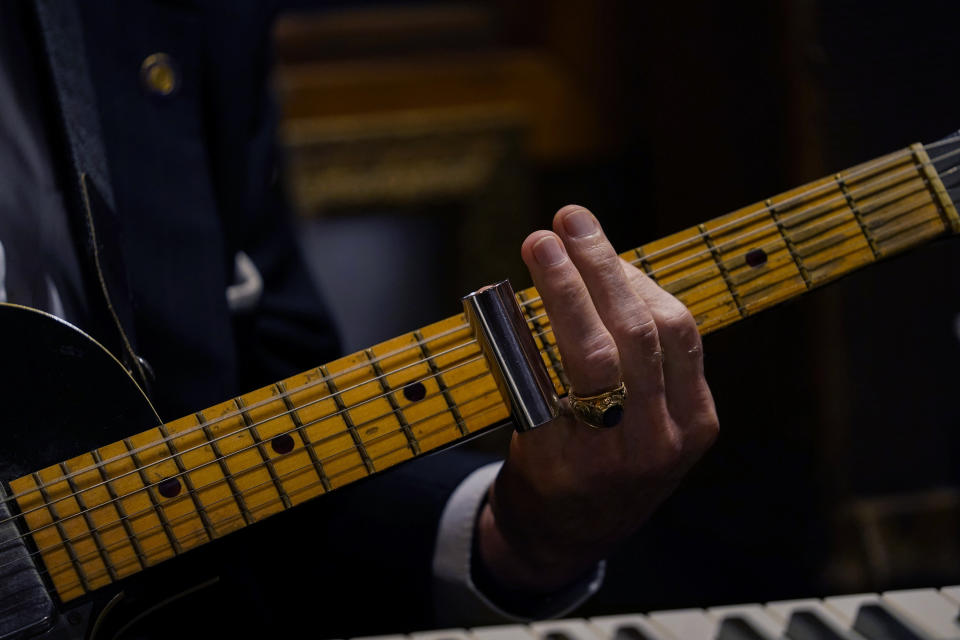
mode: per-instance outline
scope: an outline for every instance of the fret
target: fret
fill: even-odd
[[[660,286],[678,298],[693,314],[701,331],[705,333],[729,324],[739,318],[740,314],[734,299],[698,229],[694,227],[687,229],[641,247],[652,273],[656,274]]]
[[[627,255],[631,252],[627,252],[621,256],[633,265],[639,264],[639,268],[650,278],[655,282],[658,282],[656,275],[646,258],[642,247],[637,247],[632,250],[634,255],[632,258]]]
[[[813,285],[809,273],[800,256],[796,246],[790,236],[786,231],[774,204],[769,198],[764,203],[768,210],[771,219],[774,223],[780,236],[783,240],[786,248],[789,253],[806,288],[810,289]],[[745,253],[744,260],[750,264]],[[764,260],[766,253],[764,250]]]
[[[246,407],[244,413],[251,432],[255,439],[261,440],[258,449],[282,498],[291,506],[295,505],[325,492],[323,481],[312,456],[296,427],[293,417],[275,385],[271,385],[243,395],[237,400],[241,407]]]
[[[311,441],[303,424],[297,412],[297,408],[292,401],[285,385],[283,382],[279,382],[274,385],[276,394],[282,399],[285,407],[294,425],[301,444],[303,447],[320,480],[321,487],[324,492],[329,492],[332,487],[323,463],[317,456],[315,445]]]
[[[872,236],[856,203],[851,194],[841,174],[836,174],[834,178],[850,209],[873,253],[875,259],[879,259],[881,256],[875,240]]]
[[[170,438],[170,432],[165,424],[161,424],[158,428],[161,435],[166,443],[166,447],[177,469],[177,481],[186,489],[186,493],[189,497],[209,539],[215,539],[217,535],[208,515],[196,493],[193,482],[174,445]],[[166,485],[158,490],[165,491]]]
[[[412,432],[409,424],[390,386],[400,381],[388,383],[386,376],[377,356],[372,349],[368,349],[363,352],[369,361],[380,384],[380,387],[400,425],[413,455],[415,456],[421,453],[419,442]],[[409,369],[419,369],[415,366],[410,367],[419,350],[414,348],[408,348],[399,347],[402,353],[394,356],[402,361],[397,364],[397,368],[407,365],[406,371],[407,382],[413,379],[409,374]],[[391,349],[392,343],[383,343],[382,348],[385,353],[392,353],[395,349]],[[420,382],[414,393],[419,396],[421,388],[426,391],[424,384]],[[392,342],[408,342],[407,337],[403,336]],[[425,374],[425,366],[419,370],[421,374]],[[406,354],[412,354],[412,356],[405,357]],[[398,387],[404,384],[399,383]]]
[[[450,406],[441,389],[441,381],[433,375],[433,369],[423,356],[423,345],[413,332],[379,344],[369,350],[368,358],[381,360],[374,369],[379,374],[387,373],[380,378],[381,387],[387,394],[392,406],[396,407],[399,420],[407,425],[420,450],[427,451],[434,449],[460,437],[462,432],[457,424],[457,416],[449,411]]]
[[[464,427],[468,433],[474,433],[509,419],[509,407],[502,400],[495,380],[482,353],[480,346],[464,315],[460,314],[421,328],[420,333],[435,355],[433,359],[441,371],[440,378],[449,390],[452,399],[459,409]]]
[[[125,514],[130,514],[126,522],[134,534],[134,538],[144,551],[146,563],[152,565],[174,556],[179,552],[176,540],[162,511],[152,495],[146,488],[146,480],[142,469],[138,469],[133,456],[129,454],[130,446],[126,440],[99,448],[94,453],[95,459],[109,461],[102,463],[101,469],[104,476],[110,479],[107,485],[112,495],[120,496],[118,506]]]
[[[747,315],[735,285],[732,281],[720,255],[705,226],[701,223],[697,228],[706,246],[715,262],[721,277],[728,289],[736,307],[739,313],[743,318]]]
[[[130,569],[128,573],[133,573],[140,569],[146,568],[150,563],[131,524],[129,516],[107,475],[103,461],[96,449],[88,454],[92,465],[96,467],[96,473],[99,478],[98,484],[102,484],[102,489],[106,496],[103,500],[98,502],[107,513],[104,523],[97,523],[97,527],[111,527],[115,522],[119,521],[138,566]],[[126,556],[127,549],[121,545],[117,545],[115,541],[107,541],[112,553]],[[129,560],[121,559],[116,565],[121,568],[130,566]],[[90,488],[87,492],[95,492],[96,488]]]
[[[168,534],[173,541],[178,554],[206,541],[193,532],[206,530],[197,513],[192,496],[186,496],[179,478],[177,465],[171,460],[168,447],[164,443],[159,429],[155,428],[123,440],[143,483],[143,488],[149,496]],[[171,495],[165,496],[160,493],[160,484],[166,481],[165,490]]]
[[[245,506],[245,513],[255,522],[285,509],[284,504],[270,474],[257,448],[257,444],[242,415],[236,400],[229,400],[201,411],[199,416],[191,417],[206,424],[211,440],[216,440],[229,476],[238,490]],[[224,521],[225,527],[236,528],[243,526],[241,519],[235,517]],[[228,485],[224,483],[219,485],[221,492],[226,493]],[[213,469],[215,465],[208,465],[203,469]],[[218,504],[230,503],[225,501]]]
[[[944,222],[945,228],[955,233],[960,233],[960,218],[952,200],[948,194],[945,187],[931,161],[923,145],[918,143],[910,146],[910,148],[932,194]]]
[[[809,287],[817,286],[875,260],[874,254],[857,218],[836,177],[827,177],[770,198],[769,203],[772,213],[777,219],[785,237],[792,245],[794,254],[805,271],[805,281]]]
[[[444,381],[439,369],[424,338],[419,330],[414,332],[414,336],[420,349],[421,354],[426,361],[429,367],[434,380],[435,380],[457,429],[460,435],[464,436],[468,434],[458,407],[454,401],[450,392]]]
[[[34,473],[9,482],[14,495],[24,494],[16,500],[22,514],[27,530],[32,532],[33,541],[48,572],[48,576],[61,600],[65,602],[81,596],[93,588],[86,582],[86,574],[76,557],[74,550],[68,540],[69,536],[56,521],[56,515],[48,506],[50,501],[46,492],[38,490],[38,483]]]
[[[232,483],[232,477],[200,414],[193,414],[168,423],[161,430],[168,439],[168,446],[173,453],[182,479],[188,491],[194,498],[195,504],[211,539],[221,536],[243,526],[248,513],[239,492]]]
[[[292,504],[279,478],[270,456],[265,450],[263,440],[258,431],[257,422],[253,421],[246,410],[246,405],[240,397],[234,399],[235,404],[248,431],[254,442],[252,449],[256,450],[260,455],[263,465],[271,479],[284,508],[289,508]],[[274,420],[277,413],[282,413],[282,403],[277,402],[281,407],[281,411],[273,413],[264,420]],[[284,430],[281,426],[282,433],[290,429]],[[275,403],[268,403],[267,407]],[[269,391],[269,387],[263,390]]]
[[[359,402],[372,400],[369,404],[375,405],[363,411],[361,425],[369,439],[379,435],[383,425],[383,431],[388,433],[394,429],[391,421],[385,410],[389,406],[384,399],[373,399],[377,395],[376,382],[360,383],[361,380],[368,380],[370,376],[363,368],[359,368],[357,353],[334,362],[336,368],[331,370],[329,366],[319,368],[327,381],[327,385],[336,405],[338,418],[343,424],[353,441],[354,446],[360,454],[368,474],[373,474],[376,470],[372,455],[367,448],[348,409],[349,403],[337,389],[342,385],[354,392],[349,399]],[[399,445],[394,437],[394,442],[385,444],[388,450]],[[352,373],[344,373],[335,380],[332,372],[344,372],[352,370]],[[385,425],[376,424],[378,416],[385,416]],[[366,418],[370,420],[371,424],[364,424]],[[385,451],[382,444],[379,451]]]
[[[324,379],[324,374],[317,368],[285,379],[282,384],[288,391],[290,403],[297,408],[294,415],[303,426],[303,430],[316,458],[322,462],[325,474],[332,489],[367,476],[368,472],[364,459],[344,421],[339,414],[340,409]]]
[[[62,480],[63,473],[58,464],[33,473],[33,479],[52,517],[52,521],[63,542],[72,563],[77,570],[84,590],[91,591],[106,585],[112,581],[100,548],[91,530],[82,516],[82,510],[68,481]]]
[[[872,236],[879,256],[886,257],[950,230],[952,225],[943,215],[935,197],[935,190],[931,191],[930,182],[923,167],[918,167],[915,153],[900,153],[887,156],[883,170],[870,172],[859,176],[857,167],[840,173],[859,212],[862,223]]]
[[[570,385],[565,375],[555,335],[551,328],[544,304],[537,290],[531,287],[523,291],[517,292],[517,296],[522,310],[533,329],[533,336],[557,394],[565,395]]]
[[[71,499],[76,501],[77,513],[72,515],[72,519],[82,518],[94,542],[98,554],[105,568],[110,581],[116,581],[119,577],[107,551],[107,547],[91,516],[90,509],[80,492],[80,488],[77,482],[77,476],[74,476],[66,462],[61,462],[59,468],[61,475],[66,479],[68,487],[73,496]]]

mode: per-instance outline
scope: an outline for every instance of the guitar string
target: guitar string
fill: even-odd
[[[102,557],[103,553],[129,546],[135,555],[124,563],[136,562],[147,568],[155,565],[170,557],[181,555],[190,549],[183,548],[184,536],[176,535],[172,543],[164,534],[165,543],[143,551],[143,557],[149,559],[150,552],[170,550],[173,555],[151,564],[144,565],[143,559],[133,544],[133,539],[128,537],[102,546],[93,542],[92,533],[88,532],[30,553],[28,557],[33,557],[52,549],[65,548],[67,543],[74,543],[83,538],[97,546],[97,548],[76,557],[76,562],[72,559],[48,567],[44,559],[44,568],[38,572],[51,575],[66,567],[72,567],[81,580],[57,588],[62,591],[73,588],[109,572],[108,566],[115,570],[124,565],[108,561]],[[241,508],[239,500],[260,490],[269,489],[274,482],[272,478],[241,490],[239,496],[233,492],[206,505],[207,511],[213,513],[215,504],[224,503],[229,506],[231,498],[238,508],[237,514],[211,522],[209,527],[216,529],[218,525],[243,517],[245,510],[248,514],[265,509],[280,506],[279,512],[285,510],[279,491],[275,500],[262,503],[251,508]],[[468,420],[484,414],[500,406],[499,402],[462,417],[463,419],[443,426],[426,433],[424,437],[428,437],[444,430],[464,426]],[[278,479],[287,480],[292,477],[311,470],[317,471],[313,464],[307,464],[290,470],[280,475]],[[161,535],[165,528],[160,517],[161,523],[135,533],[138,539],[152,535]],[[90,574],[83,570],[82,565],[95,560],[100,555],[100,563],[104,565],[104,570],[96,574]],[[167,521],[166,525],[172,528],[174,524],[199,518],[198,512],[181,514]],[[290,492],[282,492],[288,497],[315,487],[322,487],[322,478],[311,483],[297,488]],[[382,460],[409,448],[404,445],[372,457],[373,462]],[[233,531],[226,531],[212,539],[204,527],[199,528],[185,534],[188,538],[195,535],[204,535],[210,540],[218,539]],[[362,462],[341,470],[327,478],[333,479],[359,469],[366,469]],[[472,398],[469,402],[475,402],[498,393],[495,388]],[[323,459],[324,463],[356,449],[346,449],[327,456]],[[379,440],[391,435],[395,435],[402,432],[398,430],[377,436],[374,440]],[[446,412],[442,411],[417,421],[421,422]],[[24,559],[20,559],[0,565],[0,568]],[[225,478],[210,484],[225,484]],[[305,501],[326,493],[325,489],[323,492],[304,500]],[[386,466],[382,471],[393,467],[396,463]],[[136,519],[132,516],[124,519]],[[318,479],[322,477],[318,472]]]
[[[96,525],[93,530],[88,530],[60,540],[52,545],[40,548],[27,556],[32,557],[59,548],[66,548],[66,544],[89,539],[94,535],[122,525],[126,521],[132,521],[152,515],[163,523],[166,517],[159,517],[157,512],[162,508],[164,514],[169,509],[200,494],[224,484],[231,494],[210,504],[201,504],[201,511],[208,512],[213,510],[214,505],[230,497],[242,499],[260,488],[264,488],[272,484],[279,497],[281,493],[290,494],[284,490],[279,490],[272,478],[252,486],[241,489],[239,497],[230,487],[230,481],[251,472],[266,469],[267,464],[264,460],[229,474],[229,478],[223,475],[219,478],[155,505],[151,505],[132,513],[128,513],[109,522]],[[359,450],[352,445],[346,448],[327,454],[318,460],[320,467],[312,462],[292,469],[279,476],[278,481],[287,475],[313,470],[322,478],[326,476],[322,466],[333,460],[351,453],[359,455]],[[468,415],[461,420],[446,424],[421,436],[427,438],[442,430],[465,425],[466,419],[494,409],[497,405],[490,405],[477,412]],[[113,508],[116,512],[120,513],[115,504],[119,500],[111,499],[86,508],[81,512],[68,515],[63,521],[107,507]],[[401,428],[385,432],[367,440],[365,444],[372,445],[385,439],[402,434]],[[418,425],[448,413],[449,409],[445,408],[422,417],[410,424],[410,426]],[[465,401],[464,404],[476,401],[490,395],[499,393],[497,389],[491,389]],[[400,450],[409,449],[409,443],[405,443],[401,448],[370,458],[375,461]],[[22,535],[16,538],[10,538],[0,543],[0,549],[9,542],[15,542],[26,537]],[[150,485],[145,486],[131,493],[127,497],[144,493]],[[55,523],[48,523],[32,530],[36,532],[49,528]],[[343,474],[346,470],[342,470],[332,475],[326,475],[328,480]],[[482,374],[462,382],[466,384],[480,378],[486,374]],[[16,559],[0,565],[1,569],[20,560]],[[285,455],[297,453],[308,453],[305,447]],[[336,437],[350,436],[348,432],[339,432]],[[199,511],[193,508],[193,513],[185,516],[199,516]],[[144,532],[134,532],[139,536]],[[270,463],[275,463],[277,459],[273,459]]]
[[[102,508],[110,504],[114,500],[109,500],[99,504],[89,507],[78,513],[71,514],[65,518],[59,520],[62,522],[78,516],[90,511]],[[258,470],[265,469],[270,462],[262,461],[233,473],[233,477],[238,477],[247,471]],[[98,525],[94,528],[99,532],[121,523],[123,518],[111,522]],[[225,478],[207,484],[201,487],[194,487],[194,492],[197,493],[211,485],[227,482]],[[403,432],[403,427],[393,431],[387,432],[377,438],[398,435]],[[845,256],[862,250],[862,248],[857,248],[839,256],[835,256],[831,261],[845,257]],[[127,518],[134,518],[141,513],[156,511],[151,507],[134,514],[127,514]],[[353,447],[331,455],[328,459],[335,457],[347,452],[356,452],[356,448]],[[232,452],[224,457],[228,457],[253,448],[257,446],[256,442],[255,444],[235,452]],[[390,415],[390,411],[367,421],[365,425]],[[722,316],[721,321],[726,319],[731,316],[739,314],[739,310],[732,310],[731,313]],[[539,338],[553,331],[552,326],[537,334]],[[447,408],[438,413],[427,417],[429,418],[441,414],[446,413]],[[92,534],[89,532],[80,534],[80,536],[89,538]],[[313,468],[312,464],[299,468],[305,470]],[[189,494],[184,494],[176,500],[189,498]],[[850,238],[860,236],[859,232],[851,235],[845,237]],[[341,432],[333,437],[341,437],[348,432]],[[194,471],[206,465],[201,465],[190,470],[190,472]],[[142,488],[127,495],[131,495],[143,490]],[[208,510],[211,505],[204,505],[203,509]],[[888,222],[892,221],[901,216],[899,215],[890,219]],[[41,528],[47,528],[55,523],[50,523]],[[174,502],[167,502],[165,506],[171,506]],[[794,275],[789,275],[781,280],[788,279]],[[52,545],[52,547],[63,546],[63,543],[56,545]],[[769,287],[778,283],[774,282],[767,285]],[[82,492],[89,491],[92,487],[80,491]],[[488,374],[485,373],[475,377],[478,378]],[[762,303],[764,299],[762,298],[756,302]],[[272,438],[277,437],[278,433],[270,437]],[[249,487],[241,492],[248,491]],[[358,428],[364,425],[358,425]],[[290,433],[292,430],[284,433]],[[72,541],[69,538],[67,542]],[[149,486],[153,486],[158,483]]]
[[[297,473],[305,471],[311,469],[315,469],[314,465],[306,465],[300,468],[292,470],[292,471],[288,473]],[[394,432],[388,432],[377,438],[389,436],[397,435],[403,432],[403,428],[392,431]],[[108,523],[104,525],[99,525],[95,528],[99,531],[109,527],[111,523]],[[106,502],[95,506],[90,509],[98,509],[103,507],[107,504]],[[262,469],[266,466],[264,462],[253,466],[254,467]],[[256,488],[252,487],[241,491],[241,495]],[[334,457],[337,457],[343,453],[334,454],[325,459],[325,461],[330,459]],[[89,539],[93,534],[89,532],[85,534],[80,535]],[[394,451],[398,451],[406,449],[409,445],[404,445]],[[356,451],[355,447],[350,449],[344,450],[345,452]],[[551,328],[541,333],[540,335],[543,335],[548,332],[553,330]],[[204,508],[208,510],[213,506],[211,505],[204,505]],[[267,481],[259,484],[270,484],[274,481]],[[100,553],[100,551],[95,551],[91,554],[95,555]],[[219,481],[221,484],[227,481],[224,479]],[[53,546],[65,546],[65,543],[58,545]],[[446,409],[440,412],[441,413],[446,413]],[[289,496],[289,492],[283,491],[285,493]],[[388,455],[394,452],[388,452],[388,454],[383,455]],[[130,515],[131,519],[136,516]],[[129,538],[126,542],[129,543]],[[213,484],[212,482],[207,484]],[[442,427],[445,428],[450,428],[448,427]],[[167,503],[168,505],[171,503]],[[340,475],[339,474],[334,475]],[[120,542],[123,543],[123,541]]]
[[[125,499],[141,494],[171,479],[183,477],[210,466],[218,465],[222,462],[228,465],[228,459],[259,448],[263,443],[255,443],[202,463],[182,472],[178,472],[158,481],[147,484],[121,495],[116,496],[95,505],[83,508],[78,511],[32,528],[15,538],[9,538],[1,543],[17,541],[44,530],[86,515],[95,510],[120,503]],[[168,506],[192,496],[222,481],[228,481],[225,477],[197,487],[189,488],[186,492],[159,506]],[[261,460],[254,464],[235,471],[230,471],[230,478],[236,478],[248,472],[267,468],[270,465],[274,465],[279,458],[272,458],[268,460]],[[344,430],[324,437],[316,441],[310,441],[309,446],[314,448],[345,436],[350,438],[351,430]],[[367,419],[353,427],[355,431],[395,415],[395,411],[389,411]],[[491,374],[485,371],[448,386],[447,390],[454,390],[482,379]],[[268,440],[302,430],[326,420],[328,416],[322,416],[304,423],[300,427],[273,435]],[[51,503],[77,497],[106,484],[105,482],[61,497]],[[450,407],[446,406],[439,411],[420,418],[408,425],[411,426],[451,411]],[[386,435],[393,435],[404,432],[402,427],[398,430],[390,431],[363,442],[364,446]],[[359,452],[359,448],[354,444],[349,448],[329,455],[336,456],[350,451]],[[427,395],[424,400],[443,397],[444,389]],[[21,517],[43,508],[42,506],[14,516]],[[127,515],[131,517],[154,510],[151,505],[150,509]],[[461,404],[472,402],[474,398],[464,400]],[[289,455],[296,452],[292,451],[282,455]],[[81,506],[78,500],[77,507]],[[5,565],[0,564],[0,569]],[[319,460],[322,466],[323,460]],[[112,478],[109,482],[115,482]],[[122,519],[114,522],[119,523]]]
[[[239,410],[231,412],[213,420],[207,421],[205,425],[201,424],[193,428],[195,430],[217,423],[217,422],[241,415],[244,411],[248,412],[255,409],[259,406],[273,402],[284,397],[284,395],[278,395],[264,400]],[[687,262],[698,257],[713,254],[713,251],[704,251],[697,254],[686,257],[678,261],[651,271],[649,275],[654,275],[658,272],[663,272],[683,262]],[[147,444],[137,449],[116,456],[117,459],[131,456],[144,450],[158,446],[172,439],[174,436],[167,436],[153,443]],[[766,230],[776,228],[776,225],[771,225],[767,228],[761,227],[736,237],[724,244],[739,243],[743,238],[761,233]],[[362,386],[385,376],[393,374],[400,370],[426,362],[426,360],[422,360],[417,362],[411,363],[395,370],[365,381],[354,386]],[[57,479],[53,479],[24,492],[27,493],[40,490],[52,484],[68,479],[72,476],[69,474]],[[897,172],[891,176],[884,177],[886,182],[905,173],[912,174],[916,167],[912,166],[911,168]],[[92,465],[88,468],[80,469],[73,472],[73,476],[89,472],[94,470],[99,465]],[[845,196],[839,196],[816,205],[821,207],[833,201],[841,202],[846,200]],[[350,370],[340,372],[323,380],[312,381],[311,385],[340,376],[346,375]],[[330,398],[335,395],[343,393],[350,389],[344,389],[325,397],[314,400],[313,402],[319,402]],[[450,334],[469,327],[469,325],[462,325],[459,327],[453,328],[443,333]],[[745,217],[720,226],[737,225],[743,225]],[[523,306],[527,306],[535,303],[541,299],[538,297],[522,302]],[[941,156],[930,162],[937,162],[941,160],[945,157],[956,153],[960,153],[960,149]],[[354,369],[360,369],[365,368],[375,360],[371,359],[369,363],[367,362],[357,365]],[[408,350],[417,349],[419,345],[415,345],[407,348],[399,350],[394,353],[401,353]],[[712,265],[698,271],[700,272],[709,271],[713,272],[717,269]],[[528,324],[536,320],[545,316],[547,314],[541,314],[528,320]],[[101,466],[117,461],[112,459],[108,459],[98,464]],[[175,433],[175,437],[183,437],[190,431]],[[301,387],[293,390],[289,390],[286,395],[300,392]],[[791,218],[806,214],[808,211],[802,211],[791,216]],[[16,499],[24,494],[17,494],[7,498],[6,500]],[[861,189],[876,189],[878,185],[870,185]],[[827,183],[819,187],[834,187],[833,183]],[[394,354],[386,354],[379,359],[384,359],[392,356]],[[684,279],[689,279],[692,275],[696,275],[698,272],[691,274],[687,274]],[[811,190],[802,195],[808,197],[814,191]],[[654,252],[643,258],[648,259],[658,252]],[[710,232],[715,233],[722,227],[717,227]],[[442,336],[438,335],[431,338],[430,342]],[[783,207],[785,203],[779,203],[774,206]],[[469,344],[460,345],[460,349],[470,345]],[[636,264],[640,260],[634,260],[631,264]],[[436,354],[431,358],[435,358],[443,354]],[[781,221],[784,223],[788,222],[790,218]],[[920,187],[915,191],[921,191],[924,187]],[[816,221],[822,223],[830,219]],[[781,241],[777,241],[773,244],[779,245]],[[162,463],[161,459],[153,464]],[[724,245],[719,245],[715,248],[719,249]],[[840,216],[846,215],[846,212],[842,212]],[[547,349],[552,348],[551,345],[547,345]],[[411,384],[416,381],[412,381],[406,384]],[[944,143],[953,141],[940,141]],[[671,249],[668,247],[661,251]],[[167,459],[173,459],[172,455]],[[749,214],[754,215],[759,212]],[[743,282],[741,286],[747,283]]]
[[[395,370],[359,384],[354,386],[361,386],[364,384],[368,384],[373,381],[386,375],[390,375],[402,369],[422,363],[423,361],[415,362]],[[49,485],[71,477],[69,474],[64,476],[61,480],[55,479],[41,483],[41,484],[29,491],[36,490],[40,490],[49,486]],[[735,241],[739,241],[743,238],[763,232],[765,230],[763,227],[755,229],[734,239]],[[244,411],[248,411],[255,409],[257,405],[255,404],[235,412],[232,412],[233,416],[238,415]],[[174,437],[184,437],[189,432],[179,432],[173,436],[169,436],[164,439],[164,441],[168,441]],[[207,421],[206,426],[213,424],[218,421],[232,417],[231,415],[225,415],[216,420]],[[95,465],[88,469],[81,469],[73,472],[73,475],[82,474],[93,470]],[[276,401],[280,396],[275,396],[265,400],[260,404],[264,404]],[[717,268],[711,265],[705,269],[698,270],[701,272],[706,271],[715,272]],[[131,456],[138,451],[134,450],[118,456],[118,458]],[[161,442],[157,442],[154,444],[150,444],[144,445],[143,449],[151,448],[155,446],[159,446]],[[524,301],[524,305],[528,305],[537,302],[539,298]],[[546,315],[547,314],[541,314],[528,320],[528,323],[532,322]],[[664,271],[672,267],[674,265],[667,265],[655,271]],[[688,261],[693,258],[698,256],[689,256],[678,262]],[[684,277],[687,281],[693,275],[697,274],[699,272],[695,272],[692,274],[688,274]],[[818,220],[816,224],[822,224],[830,220],[830,218],[823,220]],[[924,186],[922,186],[910,192],[911,193],[924,190]],[[333,394],[324,398],[320,398],[312,402],[317,402],[330,398]],[[102,465],[110,464],[114,460],[107,460],[100,463]],[[741,286],[748,283],[754,279],[749,280],[743,281],[738,285]],[[888,176],[886,180],[888,183],[892,177],[895,177],[899,174],[894,174],[894,176]],[[830,202],[829,200],[817,205],[821,207]],[[708,252],[701,252],[702,255],[712,254],[714,252],[710,251]],[[733,221],[737,224],[743,224],[742,218],[741,220]],[[552,345],[546,344],[546,349],[550,349],[554,348]],[[150,464],[158,464],[165,460],[159,460]],[[773,244],[779,245],[782,241],[776,240]],[[205,425],[201,424],[193,429],[201,428]],[[845,216],[847,212],[842,212],[839,216]],[[83,491],[88,490],[95,487],[87,487]],[[296,393],[298,390],[293,390],[288,393]],[[273,416],[271,419],[279,417],[284,413],[277,416]],[[876,185],[870,185],[870,188],[876,188]],[[700,283],[694,283],[690,286],[695,286]],[[166,459],[171,459],[175,456],[172,455]],[[805,214],[807,212],[801,212],[797,215]],[[409,347],[408,350],[413,349],[418,347]],[[460,348],[470,345],[466,345],[460,345]],[[411,381],[406,384],[411,384],[416,381]],[[337,393],[342,393],[348,389],[343,390]],[[65,496],[60,499],[64,499],[70,496]],[[452,329],[451,332],[457,331],[456,329]],[[18,496],[11,496],[11,498],[15,498]],[[832,199],[839,201],[839,198]],[[941,160],[938,156],[937,161]],[[715,233],[717,228],[712,231]],[[437,354],[435,357],[443,354]],[[372,398],[369,400],[373,400],[377,398]],[[913,173],[911,169],[909,173]],[[782,206],[781,202],[778,206]],[[337,375],[342,375],[342,372]],[[673,293],[677,293],[675,290]]]

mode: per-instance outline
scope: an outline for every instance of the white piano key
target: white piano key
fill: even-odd
[[[919,636],[925,638],[930,636],[926,632],[893,608],[888,604],[884,603],[878,594],[857,594],[853,595],[831,597],[824,600],[825,604],[839,614],[849,629],[853,629],[860,608],[865,605],[878,605],[893,613],[895,617],[903,623],[910,631]]]
[[[785,601],[771,602],[766,605],[766,610],[783,625],[781,634],[786,632],[790,619],[794,612],[806,610],[814,612],[821,620],[833,630],[854,640],[862,640],[862,637],[849,630],[849,625],[834,611],[826,607],[819,599],[798,599]]]
[[[717,622],[703,611],[698,609],[687,609],[683,610],[677,610],[654,612],[650,613],[648,617],[655,623],[663,627],[674,636],[683,640],[715,640],[717,629]]]
[[[952,586],[940,589],[940,593],[947,598],[960,605],[960,586]]]
[[[470,630],[470,636],[472,640],[536,640],[536,638],[526,625],[515,624],[513,625],[504,625],[474,628]]]
[[[395,634],[392,635],[388,635],[370,636],[354,638],[351,640],[409,640],[405,635]]]
[[[746,604],[744,605],[736,605],[713,607],[707,610],[708,614],[717,619],[719,629],[719,624],[725,617],[733,615],[743,617],[753,627],[761,633],[775,639],[782,635],[783,627],[763,609],[762,605],[756,604]]]
[[[446,629],[418,632],[410,634],[411,640],[471,640],[467,630],[460,628]]]
[[[545,638],[552,633],[558,633],[562,634],[571,640],[603,640],[596,630],[588,625],[584,619],[568,619],[566,620],[555,620],[533,623],[529,625],[535,637],[541,639]]]
[[[684,640],[669,633],[661,627],[657,626],[645,616],[637,614],[631,615],[620,615],[596,617],[589,619],[589,623],[600,631],[601,636],[606,640],[612,639],[618,630],[623,627],[630,627],[638,629],[651,640]]]
[[[958,606],[940,594],[934,589],[915,589],[886,592],[882,594],[882,600],[903,618],[920,628],[928,635],[937,640],[960,640],[960,626],[957,622]]]

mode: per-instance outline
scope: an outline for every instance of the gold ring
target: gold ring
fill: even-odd
[[[571,391],[568,397],[573,414],[583,422],[592,427],[600,429],[616,427],[621,421],[624,411],[624,403],[626,396],[626,389],[622,380],[619,385],[613,389],[598,394],[587,396],[581,396]]]

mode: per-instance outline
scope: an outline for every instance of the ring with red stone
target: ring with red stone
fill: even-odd
[[[572,411],[579,420],[594,428],[603,429],[615,427],[622,421],[624,410],[624,403],[626,396],[626,387],[622,381],[618,386],[611,390],[587,396],[582,396],[571,391],[568,397]]]

